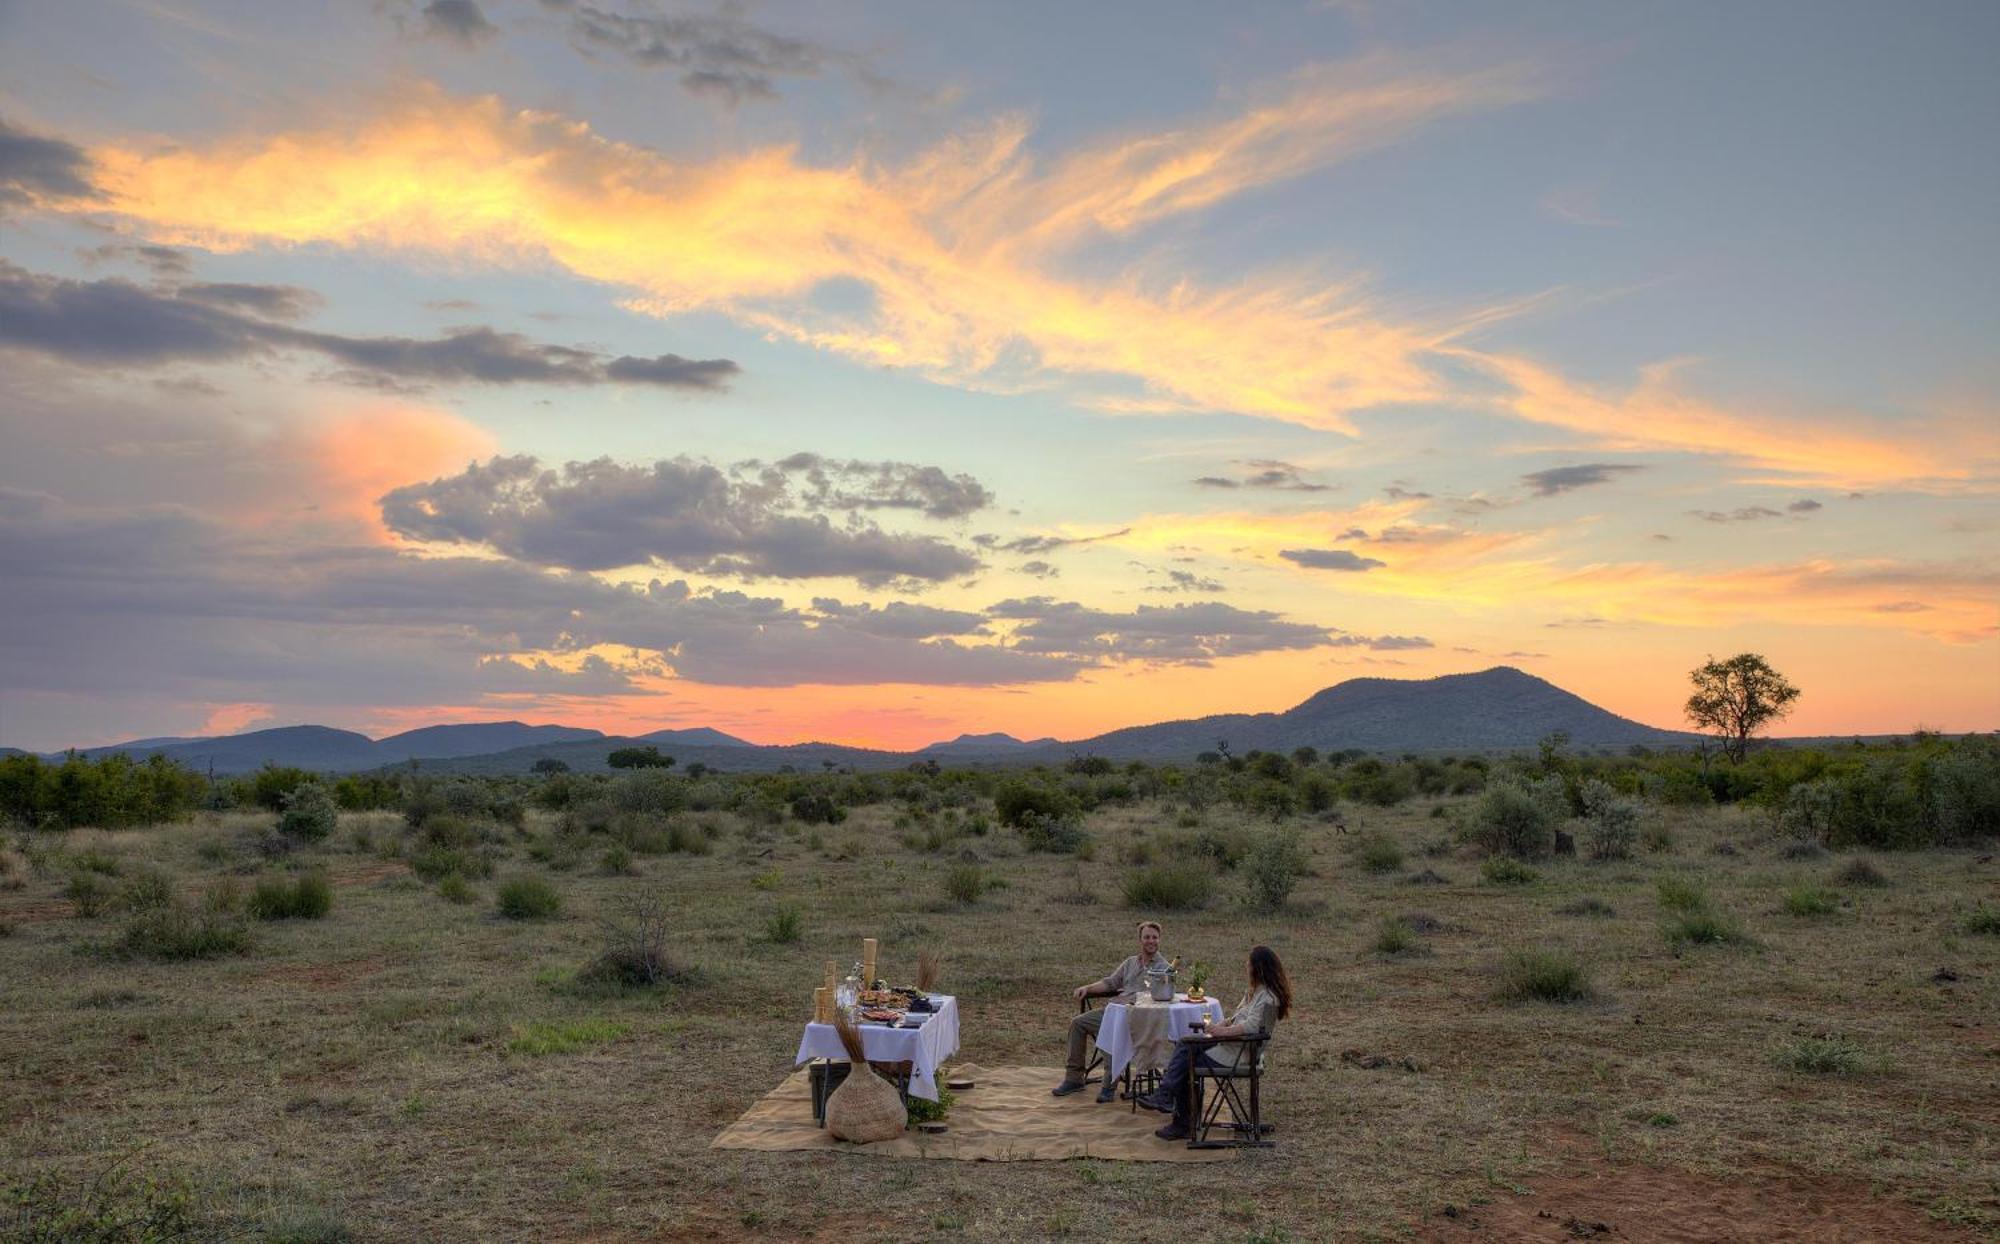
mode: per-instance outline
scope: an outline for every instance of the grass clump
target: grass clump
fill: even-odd
[[[1524,948],[1511,951],[1503,958],[1500,969],[1499,996],[1505,1001],[1567,1004],[1590,999],[1594,991],[1587,972],[1575,955],[1565,950],[1555,949]]]
[[[1404,866],[1404,852],[1396,840],[1388,834],[1379,832],[1364,836],[1355,848],[1355,859],[1360,866],[1370,872],[1383,873],[1398,871]]]
[[[1675,913],[1663,924],[1663,934],[1670,943],[1677,947],[1693,945],[1747,945],[1751,940],[1736,921],[1726,915],[1707,908]]]
[[[289,883],[284,878],[267,878],[258,882],[246,901],[247,913],[258,920],[319,919],[329,914],[333,900],[332,886],[323,875],[308,873]]]
[[[1668,911],[1681,912],[1692,912],[1706,910],[1710,904],[1705,889],[1691,879],[1679,876],[1664,876],[1656,881],[1656,895],[1660,906]]]
[[[944,895],[949,901],[967,906],[977,901],[988,887],[988,880],[983,869],[976,865],[964,864],[952,867],[944,876],[942,883]]]
[[[1189,862],[1160,864],[1137,870],[1127,875],[1123,888],[1124,902],[1130,907],[1152,910],[1171,910],[1197,907],[1207,904],[1212,894],[1214,875],[1205,865]]]
[[[612,876],[625,876],[636,875],[638,871],[631,852],[624,844],[614,843],[605,849],[600,858],[600,868],[604,874]]]
[[[1800,918],[1816,918],[1833,914],[1839,908],[1839,898],[1835,892],[1823,886],[1811,882],[1791,887],[1785,894],[1782,901],[1783,910],[1789,915]]]
[[[493,874],[492,860],[482,853],[472,849],[431,846],[411,857],[409,864],[412,872],[426,882],[438,882],[448,875],[455,874],[465,878],[485,878]]]
[[[607,1044],[624,1036],[629,1029],[626,1024],[602,1018],[593,1017],[576,1020],[537,1022],[516,1026],[507,1047],[510,1053],[538,1056],[566,1053]]]
[[[1854,1075],[1876,1070],[1881,1062],[1848,1037],[1836,1035],[1817,1035],[1798,1038],[1779,1047],[1773,1055],[1778,1068],[1796,1073],[1818,1075]]]
[[[1503,855],[1490,857],[1482,865],[1481,874],[1489,883],[1501,885],[1524,885],[1539,880],[1539,873],[1516,857]]]
[[[683,979],[688,975],[669,960],[668,947],[671,937],[670,915],[673,909],[664,894],[632,895],[600,921],[604,942],[602,951],[578,972],[577,977],[582,984],[618,988],[646,988]]]
[[[1991,907],[1982,902],[1974,907],[1964,921],[1964,927],[1967,932],[1975,935],[2000,936],[2000,908]]]
[[[798,942],[803,934],[803,913],[796,904],[782,904],[776,908],[766,920],[765,929],[766,939],[775,944],[790,944]]]
[[[1411,950],[1418,944],[1415,933],[1408,921],[1400,917],[1391,916],[1381,919],[1373,945],[1376,952],[1386,956],[1395,956]]]
[[[149,868],[127,877],[119,888],[115,905],[127,911],[137,912],[174,902],[176,894],[172,879],[162,872]]]
[[[72,904],[78,917],[88,919],[100,916],[111,903],[114,892],[101,873],[90,871],[77,871],[72,873],[63,894]]]
[[[550,883],[538,877],[524,876],[512,878],[502,883],[497,890],[496,901],[498,913],[505,918],[516,920],[536,920],[553,918],[560,912],[562,898]]]
[[[1872,860],[1864,856],[1854,856],[1842,865],[1833,875],[1834,884],[1847,887],[1882,888],[1889,885],[1889,879]]]
[[[476,892],[469,882],[461,874],[454,872],[445,875],[436,885],[439,896],[452,903],[462,905],[470,904],[476,900]]]
[[[132,914],[112,951],[126,958],[149,958],[173,961],[195,960],[245,953],[252,947],[249,928],[236,913],[211,906],[197,907],[179,900]]]

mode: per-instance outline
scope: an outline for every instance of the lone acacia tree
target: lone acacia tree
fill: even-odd
[[[1724,661],[1709,660],[1689,674],[1695,690],[1686,703],[1685,715],[1699,728],[1719,736],[1724,752],[1732,761],[1742,761],[1749,740],[1761,727],[1786,715],[1801,692],[1757,653],[1743,653]]]

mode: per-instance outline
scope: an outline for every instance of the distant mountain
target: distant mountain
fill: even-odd
[[[502,722],[430,726],[383,738],[375,744],[387,760],[403,759],[453,758],[492,753],[541,744],[586,741],[605,737],[600,730],[549,725],[533,726],[509,720]]]
[[[643,741],[681,746],[749,748],[758,746],[747,741],[711,728],[698,727],[681,729],[660,729],[637,737]]]
[[[1186,760],[1226,742],[1231,752],[1358,749],[1377,753],[1527,750],[1555,731],[1566,732],[1573,747],[1690,745],[1699,736],[1649,726],[1614,715],[1540,678],[1508,666],[1417,681],[1361,677],[1324,689],[1282,713],[1230,714],[1126,728],[1078,741],[1020,740],[1004,733],[968,734],[908,754],[822,743],[760,746],[710,728],[662,729],[635,738],[606,736],[595,730],[505,722],[426,727],[376,741],[359,734],[317,726],[296,726],[210,739],[148,739],[87,751],[86,756],[159,754],[217,774],[253,771],[268,762],[322,771],[345,772],[399,766],[416,760],[426,772],[500,774],[529,772],[539,759],[559,760],[577,772],[608,772],[608,754],[622,746],[661,745],[682,773],[694,765],[735,772],[820,771],[828,767],[881,770],[930,759],[973,765],[1014,766],[1060,762],[1079,752],[1120,760]]]
[[[201,771],[212,769],[218,774],[254,771],[267,763],[323,771],[348,771],[374,767],[384,762],[375,741],[362,734],[313,724],[260,730],[237,735],[170,742],[146,740],[83,750],[82,755],[95,758],[121,752],[138,759],[158,754]]]
[[[1324,752],[1352,748],[1389,753],[1526,749],[1557,730],[1567,733],[1573,746],[1669,745],[1694,741],[1695,735],[1655,728],[1617,716],[1547,682],[1510,666],[1419,681],[1360,677],[1323,690],[1284,713],[1232,714],[1123,729],[1067,745],[1071,749],[1118,759],[1172,759],[1214,750],[1221,740],[1237,755],[1252,749],[1282,752],[1309,745]]]
[[[1005,733],[996,732],[981,734],[962,734],[953,740],[931,744],[919,750],[918,755],[936,758],[962,758],[1012,756],[1025,750],[1060,746],[1059,741],[1049,736],[1031,741],[1023,741]]]

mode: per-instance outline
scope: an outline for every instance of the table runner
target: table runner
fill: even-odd
[[[1142,1071],[1163,1068],[1172,1056],[1174,1043],[1189,1033],[1191,1021],[1205,1014],[1213,1025],[1225,1020],[1222,1003],[1212,996],[1197,1004],[1180,999],[1170,1004],[1129,1004],[1118,1001],[1107,1005],[1096,1043],[1110,1060],[1109,1075],[1114,1079],[1122,1077],[1129,1064]]]
[[[859,1026],[865,1054],[870,1062],[908,1062],[912,1063],[911,1095],[938,1101],[935,1070],[956,1053],[959,1046],[959,1017],[955,996],[933,995],[928,998],[936,1010],[920,1028],[908,1029],[865,1023]],[[807,1023],[795,1059],[795,1065],[817,1057],[845,1061],[848,1056],[832,1023]]]

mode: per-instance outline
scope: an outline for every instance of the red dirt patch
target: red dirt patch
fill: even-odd
[[[1501,1195],[1497,1201],[1473,1207],[1458,1207],[1423,1224],[1419,1237],[1433,1241],[1460,1241],[1470,1238],[1540,1241],[1598,1241],[1725,1242],[1811,1241],[1815,1244],[1871,1244],[1876,1241],[1969,1241],[1979,1238],[1970,1231],[1936,1222],[1908,1202],[1871,1195],[1864,1182],[1817,1176],[1752,1171],[1733,1179],[1714,1178],[1671,1167],[1616,1166],[1580,1153],[1574,1174],[1539,1179],[1527,1196]]]
[[[318,992],[329,992],[348,988],[380,972],[388,962],[380,956],[340,962],[278,966],[259,974],[257,980],[292,984]]]
[[[354,868],[335,871],[331,876],[335,884],[344,886],[366,884],[408,872],[406,865],[396,862],[381,863],[361,865]]]
[[[37,923],[68,919],[75,915],[74,905],[65,899],[30,903],[0,910],[0,917],[19,923]]]

